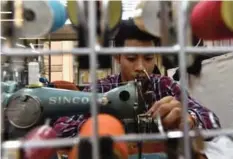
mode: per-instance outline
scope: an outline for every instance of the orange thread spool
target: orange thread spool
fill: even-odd
[[[51,83],[55,85],[54,86],[57,88],[71,90],[79,90],[74,83],[68,82],[70,81],[66,81],[60,80],[62,81],[57,80],[59,81],[54,81]]]
[[[107,114],[101,114],[97,116],[98,120],[98,132],[100,136],[120,136],[126,133],[123,126],[119,120],[112,116]],[[122,142],[114,142],[114,148],[113,146],[114,152],[120,159],[127,159],[128,157],[128,148],[126,143]],[[82,127],[79,134],[82,137],[90,137],[92,134],[92,118],[91,118],[87,120]],[[69,154],[69,159],[77,159],[78,146],[75,146],[71,151]]]

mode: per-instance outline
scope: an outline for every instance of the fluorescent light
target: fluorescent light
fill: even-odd
[[[17,43],[16,42],[16,46],[22,47],[25,48],[27,47],[21,44]]]
[[[44,39],[46,38],[36,37],[25,37],[23,38],[24,37],[18,39],[25,40],[29,39],[32,40],[37,40]]]
[[[3,14],[12,14],[12,12],[10,11],[1,11],[0,13]]]
[[[35,50],[34,46],[31,42],[30,44],[30,47],[34,50]]]
[[[31,43],[29,44],[32,49],[32,52],[35,53],[41,53],[39,51],[35,50],[34,45]]]
[[[23,21],[23,19],[2,19],[0,20],[1,22],[5,22],[18,21]]]
[[[1,39],[6,40],[6,38],[1,36]]]

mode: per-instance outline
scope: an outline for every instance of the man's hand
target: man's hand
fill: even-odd
[[[163,126],[166,129],[176,129],[180,128],[181,129],[183,128],[182,119],[182,103],[175,99],[175,97],[169,96],[167,96],[156,102],[155,102],[147,113],[152,115],[153,118],[157,118],[155,117],[159,114],[161,118]],[[187,119],[191,128],[194,126],[194,119],[190,116],[192,115],[188,115]]]

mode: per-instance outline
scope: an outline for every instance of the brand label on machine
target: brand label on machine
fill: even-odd
[[[49,104],[86,104],[90,102],[90,99],[87,97],[68,97],[60,96],[58,97],[50,97],[49,100]]]

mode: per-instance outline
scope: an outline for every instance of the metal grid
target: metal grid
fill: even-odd
[[[143,48],[139,47],[105,48],[95,48],[96,37],[95,26],[96,26],[95,11],[96,7],[94,1],[89,1],[88,5],[89,19],[88,25],[89,33],[89,48],[78,48],[71,50],[60,50],[56,51],[44,50],[38,50],[40,53],[37,55],[58,54],[70,53],[75,54],[88,54],[90,58],[91,77],[93,81],[96,81],[96,74],[97,54],[111,54],[122,53],[120,54],[136,53],[147,54],[145,53],[172,54],[178,53],[179,57],[179,63],[181,78],[182,102],[184,107],[182,113],[184,121],[187,112],[187,98],[185,93],[185,89],[187,85],[187,82],[185,77],[186,65],[185,54],[197,54],[204,53],[219,54],[227,52],[233,51],[233,47],[217,47],[211,48],[201,47],[197,48],[185,46],[185,40],[184,30],[186,30],[187,25],[187,1],[180,1],[177,9],[179,13],[178,16],[178,44],[173,47],[159,47]],[[127,135],[119,137],[113,137],[114,140],[119,141],[131,141],[154,140],[165,140],[169,138],[184,138],[184,154],[186,159],[191,159],[190,147],[189,142],[189,137],[195,136],[195,131],[189,131],[188,124],[187,122],[184,122],[184,128],[183,131],[169,132],[165,134],[135,135]],[[25,142],[17,141],[7,141],[1,144],[3,149],[9,149],[33,147],[46,147],[51,146],[55,147],[71,145],[77,144],[81,139],[77,137],[78,138],[66,139],[59,139],[40,142],[30,141]],[[93,155],[95,159],[99,159],[98,151],[99,149],[97,131],[98,133],[97,118],[96,95],[96,84],[95,82],[91,85],[93,86],[92,93],[92,101],[91,112],[94,119],[93,121],[94,123],[93,135],[91,139],[93,144]],[[27,55],[36,56],[30,49],[26,50],[15,49],[9,48],[2,48],[2,55],[11,56],[23,56]],[[211,137],[220,135],[233,135],[233,129],[222,129],[220,130],[215,130],[201,131],[203,137]]]

